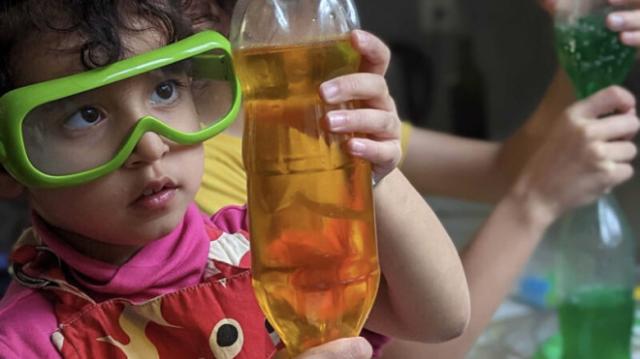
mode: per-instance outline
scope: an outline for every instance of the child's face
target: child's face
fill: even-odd
[[[97,180],[83,185],[51,189],[45,188],[27,189],[34,209],[50,224],[65,232],[104,243],[131,246],[139,246],[165,235],[176,227],[182,219],[199,186],[203,168],[203,151],[201,145],[185,146],[172,143],[152,132],[144,135],[127,161],[121,168]],[[63,128],[69,129],[69,134],[62,134],[79,143],[90,143],[93,136],[103,135],[112,123],[130,128],[143,116],[154,115],[177,118],[193,115],[192,104],[176,102],[176,93],[181,90],[173,82],[159,74],[150,73],[125,80],[118,83],[83,94],[78,103],[78,108],[66,109],[71,115]],[[47,46],[55,47],[62,41],[68,42],[68,34],[48,34],[38,37],[37,41],[26,41],[19,46],[15,63],[15,76],[19,86],[69,75],[83,70],[78,53],[74,51],[50,51]],[[150,30],[134,33],[137,38],[124,38],[132,56],[159,47],[158,36]],[[75,155],[78,161],[94,154],[91,146],[80,146]]]

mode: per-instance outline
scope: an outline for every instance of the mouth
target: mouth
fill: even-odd
[[[155,180],[148,182],[144,187],[141,194],[133,201],[133,206],[141,209],[150,210],[160,210],[166,208],[174,197],[179,187],[174,182],[167,178],[162,178],[164,179]]]

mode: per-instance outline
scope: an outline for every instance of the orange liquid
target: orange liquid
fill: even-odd
[[[366,161],[349,156],[343,148],[351,136],[331,134],[322,129],[321,121],[327,111],[333,109],[324,104],[318,96],[319,85],[327,79],[356,71],[360,60],[346,38],[307,46],[277,47],[242,50],[235,53],[235,64],[243,87],[245,112],[244,159],[248,177],[248,196],[253,264],[253,284],[260,306],[284,342],[290,354],[295,355],[313,346],[342,337],[359,335],[374,301],[380,277],[378,262],[372,197],[370,165]]]

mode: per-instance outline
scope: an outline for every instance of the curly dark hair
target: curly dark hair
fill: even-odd
[[[171,43],[190,35],[192,31],[190,22],[182,15],[183,0],[7,0],[0,0],[0,96],[15,87],[12,77],[11,64],[12,50],[28,36],[43,32],[58,32],[79,35],[83,42],[78,50],[82,64],[88,69],[105,65],[123,59],[127,50],[121,38],[123,32],[145,30],[131,24],[131,15],[145,20],[149,28],[157,29],[164,34],[166,43]]]

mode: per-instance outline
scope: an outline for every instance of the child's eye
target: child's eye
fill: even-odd
[[[85,107],[74,113],[64,122],[64,126],[72,130],[80,130],[88,128],[97,124],[103,119],[103,115],[99,110],[94,107]]]
[[[151,96],[151,100],[152,104],[157,105],[166,105],[171,104],[177,100],[178,96],[178,89],[176,88],[181,85],[175,80],[170,80],[162,83],[156,86],[152,95]]]

